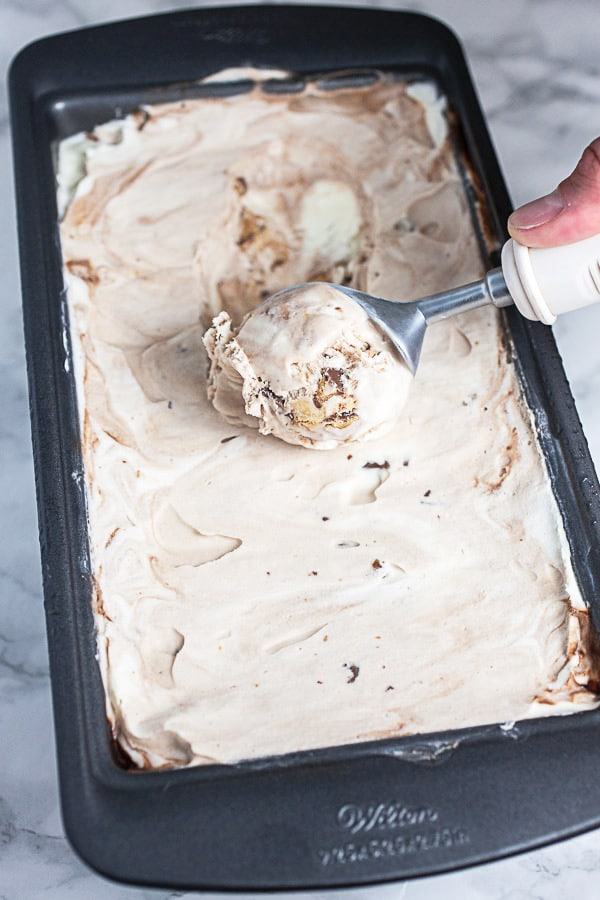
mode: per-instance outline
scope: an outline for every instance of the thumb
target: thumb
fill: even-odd
[[[572,174],[559,185],[552,193],[523,205],[512,213],[508,220],[508,231],[515,240],[530,247],[548,247],[561,245],[584,239],[600,232],[600,138],[597,138],[587,147]]]

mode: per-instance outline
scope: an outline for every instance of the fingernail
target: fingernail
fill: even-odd
[[[511,227],[518,229],[531,229],[545,224],[551,221],[565,208],[565,203],[558,188],[549,194],[543,197],[527,203],[516,210],[510,215],[509,220]]]

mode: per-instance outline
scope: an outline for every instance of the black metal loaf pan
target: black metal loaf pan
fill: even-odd
[[[104,694],[96,661],[84,497],[81,467],[75,394],[64,343],[63,281],[58,235],[52,148],[57,139],[132,110],[139,103],[186,93],[186,84],[224,67],[243,65],[281,68],[302,74],[360,67],[390,68],[433,76],[440,84],[460,122],[468,156],[481,188],[494,239],[502,243],[510,203],[461,49],[453,35],[441,24],[416,14],[337,8],[265,6],[194,10],[81,30],[43,40],[25,49],[12,64],[10,87],[27,353],[47,621],[63,813],[67,835],[83,858],[105,875],[128,882],[177,888],[258,889],[353,885],[443,871],[503,856],[600,825],[600,781],[597,777],[600,711],[519,723],[511,732],[496,726],[308,752],[231,766],[208,766],[176,771],[134,772],[119,766],[106,723]],[[550,329],[526,321],[512,310],[507,317],[527,398],[532,407],[570,543],[576,574],[596,627],[600,624],[600,549],[598,484]]]

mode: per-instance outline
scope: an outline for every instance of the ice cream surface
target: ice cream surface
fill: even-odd
[[[211,361],[208,391],[215,408],[232,424],[256,424],[262,434],[271,434],[289,443],[319,449],[332,449],[342,444],[377,438],[390,431],[397,422],[404,407],[412,379],[410,371],[388,338],[373,324],[364,310],[353,300],[331,285],[315,283],[277,295],[248,314],[238,330],[233,331],[229,315],[224,311],[217,317],[203,339]]]
[[[584,710],[594,706],[597,678],[587,613],[574,579],[560,518],[497,310],[483,309],[438,324],[428,330],[419,370],[398,425],[372,440],[314,454],[224,418],[206,398],[208,358],[201,338],[215,315],[238,324],[261,299],[290,284],[322,280],[344,283],[382,296],[411,299],[479,278],[484,268],[440,99],[431,85],[408,85],[391,76],[360,86],[323,87],[311,80],[302,91],[267,91],[258,80],[252,91],[155,105],[62,143],[60,149],[61,239],[80,418],[100,666],[114,738],[137,767],[223,763],[308,749]],[[327,394],[339,383],[333,374],[322,383]]]

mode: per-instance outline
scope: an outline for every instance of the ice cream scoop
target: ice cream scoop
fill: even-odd
[[[481,280],[411,302],[402,303],[381,298],[341,285],[329,285],[333,289],[355,301],[390,339],[401,355],[412,374],[416,373],[426,330],[429,324],[472,309],[491,304],[499,308],[514,304],[526,318],[552,325],[557,315],[600,301],[600,234],[581,241],[553,248],[532,249],[509,239],[502,249],[501,266],[490,270]],[[297,292],[300,288],[309,289],[311,285],[297,285],[270,297],[267,303],[284,302],[289,291]]]
[[[226,311],[220,312],[205,335],[204,342],[211,361],[208,394],[217,411],[232,424],[245,424],[292,444],[319,449],[332,449],[341,444],[380,437],[392,428],[399,419],[412,383],[411,373],[389,338],[352,297],[339,292],[337,286],[319,282],[281,292],[252,311],[237,329]]]

